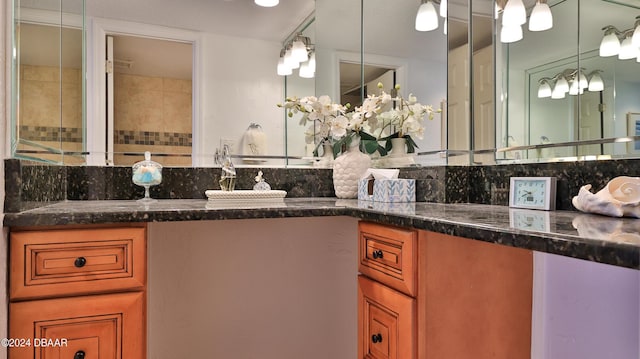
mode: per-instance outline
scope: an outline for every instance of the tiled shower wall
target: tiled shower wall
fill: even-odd
[[[20,138],[29,141],[57,150],[68,152],[82,151],[82,93],[81,70],[73,68],[63,68],[61,73],[59,67],[24,65],[20,66],[20,86],[19,121],[20,125],[18,129]],[[38,150],[39,148],[22,143],[17,150]],[[58,155],[40,155],[41,158],[59,161]],[[71,164],[82,163],[82,159],[75,161],[71,158],[65,158],[65,162]]]
[[[177,154],[177,156],[159,156],[152,159],[166,166],[191,165],[192,125],[192,80],[187,80],[144,76],[116,73],[114,77],[114,123],[114,149],[116,153],[114,160],[116,165],[130,165],[140,160],[141,156],[126,155],[121,153],[142,153],[147,150],[156,153]]]

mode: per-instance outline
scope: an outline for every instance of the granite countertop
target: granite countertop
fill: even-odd
[[[218,203],[201,199],[161,200],[147,205],[131,200],[79,201],[66,201],[16,213],[5,213],[4,225],[9,227],[138,222],[236,219],[323,216],[349,216],[381,223],[428,230],[489,242],[582,259],[629,268],[640,269],[640,219],[614,218],[569,211],[554,211],[550,212],[512,209],[505,206],[474,204],[446,204],[422,202],[410,203],[386,203],[314,197],[316,198],[286,198],[283,202],[255,202],[244,204]]]

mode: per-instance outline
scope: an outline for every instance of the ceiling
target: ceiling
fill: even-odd
[[[253,0],[156,0],[86,0],[86,15],[95,17],[117,19],[218,34],[280,42],[284,40],[315,9],[315,0],[281,0],[279,5],[271,8],[256,6]]]

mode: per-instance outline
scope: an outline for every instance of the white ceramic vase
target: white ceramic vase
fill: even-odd
[[[407,154],[406,139],[402,137],[397,137],[399,138],[393,138],[391,139],[392,149],[388,156],[391,157],[405,157]]]
[[[360,141],[352,141],[353,146],[349,147],[347,151],[338,156],[333,163],[333,181],[336,197],[343,199],[357,198],[358,190],[358,182],[361,177],[371,165],[371,159],[368,155],[361,152],[358,145]]]
[[[332,168],[334,159],[333,156],[333,148],[331,144],[329,143],[324,143],[322,147],[323,147],[323,153],[322,157],[314,163],[314,167],[321,168]]]

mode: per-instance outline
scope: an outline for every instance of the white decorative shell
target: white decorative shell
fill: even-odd
[[[573,197],[572,202],[573,206],[580,211],[605,215],[616,217],[631,217],[640,218],[640,178],[636,177],[621,176],[613,179],[601,190],[595,194],[590,192],[591,187],[590,183],[581,187],[577,196]]]

